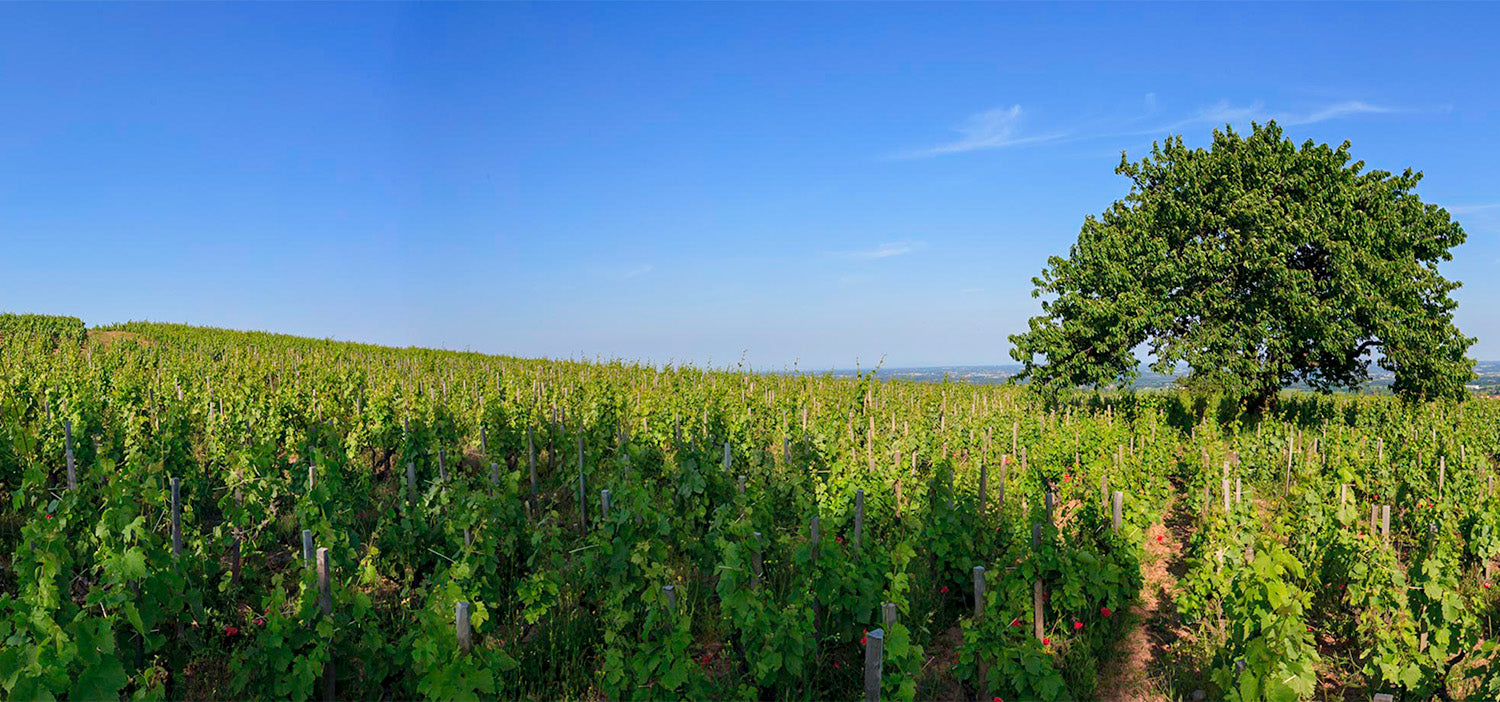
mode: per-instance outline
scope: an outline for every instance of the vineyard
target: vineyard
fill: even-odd
[[[1494,565],[1500,556],[1500,503],[1493,491],[1500,450],[1500,402],[1406,404],[1389,397],[1289,393],[1260,418],[1216,398],[1171,391],[1037,395],[1024,388],[596,363],[539,361],[139,323],[86,332],[76,319],[0,318],[0,687],[8,699],[205,698],[490,699],[1365,699],[1500,698]]]

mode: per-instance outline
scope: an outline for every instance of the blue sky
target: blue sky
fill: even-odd
[[[1007,337],[1039,311],[1029,283],[1049,254],[1065,254],[1082,221],[1128,191],[1113,167],[1170,132],[1203,146],[1215,125],[1278,118],[1295,140],[1353,141],[1353,153],[1374,168],[1423,170],[1422,198],[1451,208],[1470,234],[1444,273],[1463,281],[1458,319],[1478,359],[1500,359],[1500,186],[1500,43],[1497,5],[1214,5],[507,4],[3,5],[0,19],[0,310],[74,314],[92,324],[147,319],[533,356],[618,357],[777,369],[1009,362]]]

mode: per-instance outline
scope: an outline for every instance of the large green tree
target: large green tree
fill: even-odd
[[[1153,145],[1150,156],[1134,163],[1123,156],[1116,172],[1132,180],[1131,192],[1098,217],[1088,216],[1067,258],[1053,256],[1034,283],[1044,314],[1030,319],[1028,332],[1011,336],[1013,357],[1024,364],[1023,378],[1048,390],[1131,381],[1137,373],[1136,349],[1144,343],[1155,359],[1150,368],[1165,373],[1187,364],[1191,383],[1233,394],[1260,408],[1272,402],[1281,388],[1300,381],[1323,391],[1367,382],[1370,361],[1395,373],[1394,391],[1409,398],[1461,398],[1474,367],[1465,350],[1473,343],[1452,322],[1456,302],[1448,294],[1461,284],[1444,278],[1437,268],[1466,237],[1462,227],[1442,208],[1422,202],[1413,192],[1422,174],[1365,171],[1363,161],[1351,161],[1348,141],[1336,148],[1307,141],[1299,149],[1273,121],[1242,137],[1230,128],[1215,132],[1211,148],[1188,149],[1179,135]]]

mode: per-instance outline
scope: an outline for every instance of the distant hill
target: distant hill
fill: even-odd
[[[998,365],[965,365],[877,369],[876,376],[883,380],[905,380],[917,382],[942,382],[945,378],[953,382],[965,382],[975,384],[996,384],[1005,382],[1022,370],[1020,364],[1002,364]],[[1476,379],[1469,384],[1471,390],[1484,395],[1500,395],[1500,361],[1477,361],[1476,366]],[[1133,385],[1136,389],[1170,388],[1177,377],[1144,370]],[[1378,393],[1388,392],[1394,378],[1394,374],[1373,366],[1371,372],[1372,379],[1360,391]],[[840,377],[854,376],[859,371],[851,369],[833,370],[833,375]]]

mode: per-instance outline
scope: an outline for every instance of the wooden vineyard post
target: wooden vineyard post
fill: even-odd
[[[72,427],[70,420],[64,420],[65,438],[65,456],[68,486],[68,490],[77,490],[77,485],[75,466],[75,458],[73,446]]]
[[[472,649],[472,638],[470,608],[470,602],[460,601],[456,603],[455,622],[455,630],[458,646],[462,654],[468,655]]]
[[[864,506],[865,502],[863,489],[857,489],[856,493],[855,504],[854,532],[853,536],[854,546],[855,550],[859,550],[862,543],[862,536],[864,517]]]
[[[536,454],[533,433],[533,427],[528,426],[527,431],[528,463],[528,469],[530,481],[531,495],[531,506],[534,511],[539,508],[538,501],[538,482],[536,466]]]
[[[438,455],[439,479],[442,483],[446,484],[448,480],[447,475],[445,461],[445,450],[439,448]]]
[[[1384,539],[1389,543],[1390,529],[1390,505],[1386,504],[1381,506],[1381,532]]]
[[[1048,528],[1055,527],[1055,517],[1056,495],[1055,491],[1049,490],[1045,496],[1045,508]]]
[[[737,476],[737,495],[742,498],[745,496],[745,485],[746,477],[744,474]]]
[[[1122,525],[1123,507],[1123,491],[1114,491],[1113,496],[1112,525],[1115,532],[1119,532]]]
[[[579,498],[578,502],[580,525],[583,531],[587,532],[588,526],[586,495],[586,480],[584,472],[584,438],[581,430],[578,437],[578,457],[577,462],[578,468]]]
[[[881,695],[881,682],[882,674],[884,629],[876,629],[866,634],[865,669],[864,674],[865,696],[866,702],[879,702]]]
[[[326,618],[332,618],[331,586],[330,567],[327,547],[321,547],[316,551],[317,571],[317,579],[319,591],[319,605],[322,615]],[[330,658],[325,664],[323,673],[324,693],[324,699],[330,702],[335,699],[335,668],[330,651]]]
[[[305,567],[313,567],[315,556],[313,534],[312,530],[308,529],[304,529],[301,533],[302,547]]]
[[[1230,482],[1227,478],[1221,479],[1221,486],[1224,512],[1227,516],[1231,511],[1230,492]]]
[[[1033,599],[1034,633],[1035,638],[1040,641],[1044,638],[1044,594],[1042,581],[1039,579],[1033,582]],[[1032,541],[1034,550],[1040,548],[1042,535],[1042,524],[1034,522],[1032,526]]]
[[[181,532],[181,511],[180,488],[180,478],[172,477],[170,481],[172,549],[174,558],[182,556],[183,544]]]
[[[1446,456],[1440,456],[1440,466],[1438,482],[1438,500],[1442,501],[1444,494],[1446,467]]]
[[[974,618],[977,622],[983,618],[985,579],[984,581],[985,570],[983,566],[974,566],[972,569],[972,574],[974,590]]]
[[[677,594],[674,585],[664,585],[662,590],[667,608],[669,613],[675,614],[677,607]]]
[[[1235,504],[1237,505],[1242,504],[1242,481],[1240,476],[1236,476],[1235,481]]]
[[[725,441],[723,448],[723,470],[727,473],[730,469],[732,465],[731,445],[729,441]]]
[[[1288,446],[1287,462],[1285,476],[1284,492],[1289,493],[1290,487],[1291,475],[1295,453],[1292,446]]]
[[[307,482],[308,488],[308,492],[311,493],[315,486],[316,480],[316,466],[312,464],[309,464],[308,469],[308,477]]]
[[[409,514],[414,520],[417,516],[416,507],[416,480],[414,464],[412,461],[408,461],[406,468],[406,477],[408,497]]]
[[[752,576],[752,589],[759,589],[763,576],[763,572],[762,533],[757,531],[752,533],[755,541],[754,547],[751,552]]]
[[[1375,504],[1371,504],[1370,529],[1371,538],[1379,536],[1378,522],[1379,516],[1379,506]]]
[[[999,481],[997,495],[997,514],[1002,514],[1004,506],[1006,484],[1008,475],[1009,455],[1004,455],[1001,460]]]
[[[896,604],[891,602],[887,602],[882,605],[882,628],[887,629],[893,629],[898,620],[898,610]]]
[[[973,619],[976,626],[983,620],[984,610],[985,580],[985,569],[981,566],[973,566],[972,571],[974,594],[974,604]],[[987,687],[988,667],[988,661],[981,655],[978,660],[978,689],[983,690]]]
[[[980,466],[979,481],[979,514],[982,518],[985,513],[988,487],[987,464],[982,458]]]
[[[609,518],[611,502],[611,492],[608,488],[601,490],[601,521],[607,521]]]

